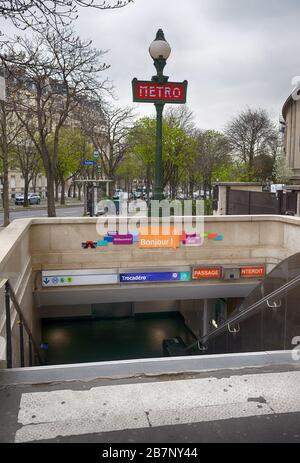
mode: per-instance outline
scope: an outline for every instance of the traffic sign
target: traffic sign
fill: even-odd
[[[177,82],[158,83],[151,81],[140,81],[134,78],[132,82],[133,96],[133,102],[162,103],[185,104],[186,102],[187,87],[188,83],[187,81],[177,83]]]
[[[98,150],[95,150],[93,156],[94,154],[94,158],[99,158],[100,154]]]
[[[96,165],[96,161],[92,160],[86,160],[82,162],[82,166],[83,165],[87,166]]]

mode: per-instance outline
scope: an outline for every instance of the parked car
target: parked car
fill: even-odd
[[[29,193],[28,196],[28,204],[31,205],[36,204],[40,204],[40,202],[41,200],[39,195],[35,193]],[[15,198],[15,205],[24,205],[24,196],[22,193],[21,195],[17,195]]]

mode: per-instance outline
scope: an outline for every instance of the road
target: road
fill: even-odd
[[[17,219],[25,218],[40,217],[47,217],[47,209],[39,210],[33,210],[35,209],[25,210],[21,209],[20,211],[14,211],[10,213],[10,221]],[[58,217],[79,217],[83,216],[83,206],[76,206],[78,207],[57,208],[56,211]],[[0,216],[0,226],[4,225],[3,224],[3,214],[1,211]]]

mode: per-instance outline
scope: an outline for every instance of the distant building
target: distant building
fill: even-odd
[[[18,194],[24,193],[24,179],[20,171],[15,170],[11,170],[9,173],[9,196],[11,200]],[[46,178],[43,174],[38,174],[34,182],[31,181],[29,187],[29,192],[35,192],[40,194],[42,198],[46,198],[47,184]],[[3,184],[2,183],[1,172],[0,174],[0,194],[2,199]]]
[[[281,131],[284,136],[284,148],[289,169],[291,169],[292,173],[291,183],[300,185],[300,92],[299,97],[294,93],[289,96],[283,107],[283,121],[281,121]]]

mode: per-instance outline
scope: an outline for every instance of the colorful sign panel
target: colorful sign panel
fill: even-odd
[[[265,277],[266,273],[266,270],[264,265],[260,266],[258,266],[244,267],[240,268],[240,277],[243,278],[261,278]]]
[[[194,267],[192,271],[192,277],[194,280],[213,279],[221,279],[222,277],[222,268],[220,267]]]
[[[120,274],[120,283],[141,283],[162,282],[185,282],[191,280],[191,272],[138,272],[136,273],[124,273]]]
[[[172,248],[174,249],[179,248],[180,244],[180,236],[178,235],[143,235],[141,234],[139,238],[139,248],[144,249],[167,248]]]
[[[64,270],[59,271],[42,271],[42,287],[56,287],[77,286],[100,285],[118,284],[118,274],[103,274],[93,270]]]
[[[132,245],[133,243],[133,235],[129,235],[131,234],[127,235],[113,235],[113,244],[116,245]]]
[[[192,246],[202,246],[204,242],[204,239],[198,235],[194,234],[195,235],[186,235],[185,239],[182,242],[182,244],[189,247]]]
[[[154,103],[158,102],[180,104],[186,104],[187,85],[188,85],[187,81],[182,82],[178,83],[176,82],[158,83],[151,81],[140,81],[134,78],[132,82],[133,94],[133,101],[136,102]]]

